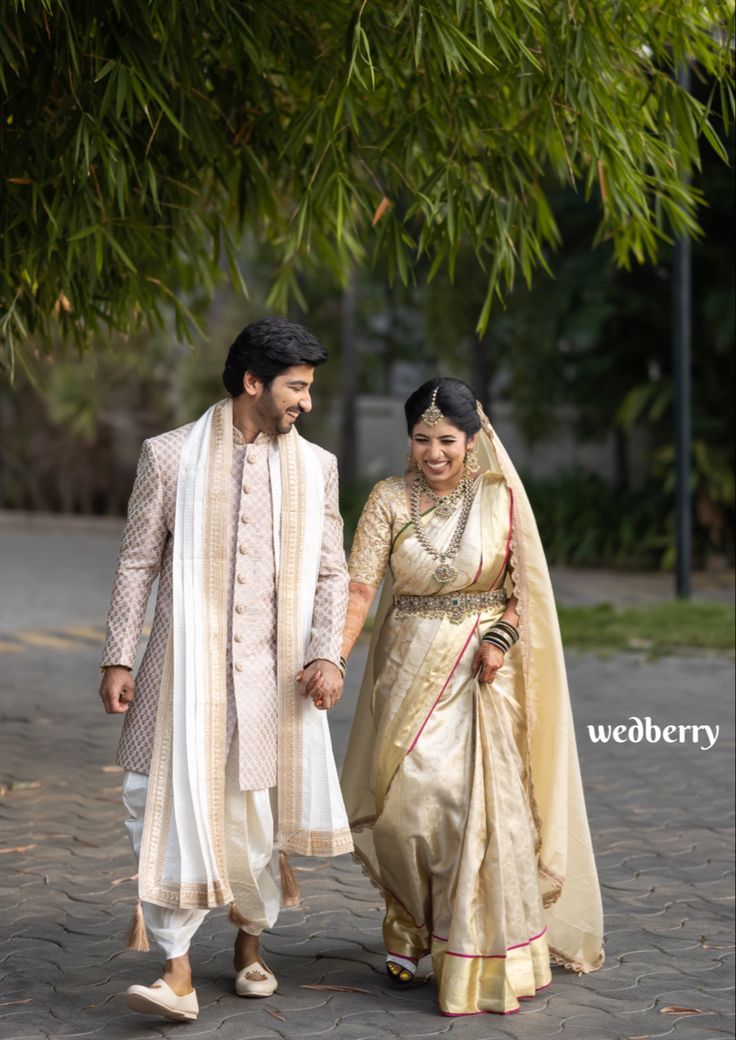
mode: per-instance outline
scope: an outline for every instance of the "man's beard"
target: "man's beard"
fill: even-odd
[[[285,411],[281,411],[275,403],[270,390],[266,390],[262,396],[259,409],[264,427],[264,432],[272,434],[285,434],[289,432],[294,424],[287,416],[288,411],[297,410],[296,408]]]
[[[275,432],[279,434],[285,434],[289,432],[293,426],[294,423],[287,420],[286,416],[282,416],[281,421],[277,420],[275,423]]]

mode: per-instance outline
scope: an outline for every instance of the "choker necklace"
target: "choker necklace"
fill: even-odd
[[[474,482],[464,477],[456,489],[448,496],[439,496],[430,489],[421,471],[416,478],[412,488],[410,517],[418,542],[428,555],[438,562],[432,576],[440,583],[444,584],[454,580],[458,573],[450,562],[458,552],[468,519],[473,500]],[[423,494],[436,504],[438,517],[445,518],[449,517],[457,504],[462,500],[462,505],[456,528],[447,549],[439,550],[429,541],[421,521],[420,503]]]
[[[418,477],[418,481],[421,485],[421,494],[433,502],[437,516],[442,519],[447,519],[452,513],[458,503],[465,495],[467,483],[467,478],[463,478],[455,489],[448,495],[442,496],[434,492],[427,482],[423,473]]]

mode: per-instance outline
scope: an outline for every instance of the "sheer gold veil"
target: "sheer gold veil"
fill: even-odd
[[[555,961],[578,972],[592,972],[603,964],[601,898],[584,801],[560,632],[548,569],[533,513],[521,479],[479,403],[481,430],[475,439],[481,470],[500,474],[514,496],[510,564],[520,617],[520,636],[524,674],[526,729],[525,763],[530,802],[538,829],[539,881],[547,918],[550,952]],[[376,812],[370,781],[374,727],[371,706],[374,682],[373,653],[382,622],[392,600],[391,578],[388,570],[379,604],[370,650],[342,773],[343,792],[354,837],[356,854],[374,879],[379,873],[371,835]]]
[[[512,543],[510,561],[514,589],[518,604],[526,702],[527,738],[527,770],[530,799],[538,828],[540,885],[547,915],[549,947],[555,960],[581,973],[595,970],[603,964],[601,899],[584,800],[559,626],[548,568],[531,506],[517,471],[479,403],[477,407],[482,428],[475,441],[481,469],[501,473],[513,496]]]

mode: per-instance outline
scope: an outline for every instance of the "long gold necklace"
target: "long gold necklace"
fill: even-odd
[[[458,552],[468,520],[473,501],[474,483],[464,477],[451,496],[438,496],[429,487],[421,471],[417,476],[412,488],[410,504],[410,518],[419,544],[430,557],[439,562],[432,574],[438,582],[444,584],[454,580],[459,574],[451,562]],[[452,537],[446,549],[440,550],[429,541],[421,519],[420,503],[423,495],[442,506],[437,505],[438,515],[447,518],[458,503],[462,501],[458,522]],[[439,513],[440,508],[444,509],[443,513]]]

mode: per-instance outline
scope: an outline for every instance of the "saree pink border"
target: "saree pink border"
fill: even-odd
[[[508,947],[504,953],[488,955],[474,954],[468,954],[450,951],[445,951],[445,956],[450,956],[467,959],[505,959],[510,950],[526,947],[546,934],[547,928],[545,927],[541,932],[525,941]],[[448,940],[433,933],[432,938],[440,942],[447,942]]]
[[[477,630],[479,622],[479,615],[474,625],[469,634],[463,647],[445,681],[438,696],[432,706],[406,754],[410,754],[416,745],[432,714],[444,693],[468,646],[473,636]]]

